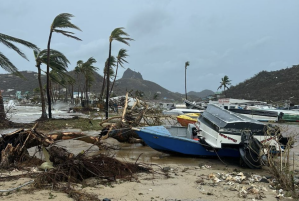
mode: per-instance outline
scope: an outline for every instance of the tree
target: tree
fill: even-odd
[[[77,65],[74,70],[77,78],[76,80],[78,85],[78,100],[80,96],[79,95],[80,90],[81,86],[81,82],[79,81],[79,77],[82,72],[82,66],[83,62],[84,61],[81,60],[77,61]],[[82,93],[81,95],[81,102],[82,100]]]
[[[185,61],[185,89],[186,101],[187,99],[187,93],[186,80],[186,75],[187,67],[190,65],[188,60],[186,63]]]
[[[218,88],[217,90],[222,88],[223,86],[224,92],[225,95],[225,89],[229,89],[228,86],[231,85],[231,79],[230,81],[227,75],[226,75],[222,78],[221,79],[220,85],[221,84]]]
[[[115,75],[110,91],[110,93],[111,95],[115,82],[117,76],[118,68],[119,65],[124,68],[123,65],[125,63],[129,63],[124,59],[128,56],[127,52],[128,51],[124,49],[120,49],[118,53],[118,56],[116,57],[117,59],[117,63],[116,68]]]
[[[94,74],[97,69],[98,71],[98,68],[93,66],[94,63],[96,63],[96,60],[92,57],[90,57],[86,62],[82,63],[82,67],[81,72],[83,73],[85,80],[85,96],[88,106],[88,89],[91,85],[94,80]]]
[[[27,60],[28,60],[25,54],[16,46],[12,43],[18,43],[23,45],[29,48],[34,50],[38,50],[38,47],[35,45],[27,41],[17,38],[0,33],[0,43],[4,44],[4,45],[18,53],[20,56]],[[1,52],[0,53],[0,67],[7,71],[11,73],[13,73],[19,76],[21,76],[21,75],[18,71],[17,67]],[[6,120],[6,116],[4,108],[3,100],[2,96],[1,91],[0,89],[0,123]]]
[[[47,48],[48,52],[47,56],[48,60],[47,65],[47,90],[48,108],[49,118],[52,118],[51,107],[51,106],[50,85],[50,81],[49,77],[50,67],[50,48],[51,40],[53,32],[60,33],[66,36],[77,40],[81,40],[81,39],[73,35],[75,33],[67,31],[61,29],[65,28],[69,28],[76,29],[80,31],[81,31],[81,29],[75,25],[70,22],[70,18],[75,16],[71,15],[73,14],[66,13],[62,13],[55,17],[55,18],[50,28],[50,32],[48,42]]]
[[[110,65],[110,61],[112,45],[112,41],[115,40],[125,44],[129,46],[129,42],[127,41],[131,41],[134,40],[128,37],[126,37],[130,35],[123,31],[124,28],[122,27],[120,27],[115,29],[111,32],[111,34],[109,38],[109,48],[108,65],[107,64],[108,68]],[[106,112],[106,119],[108,119],[108,114],[109,102],[108,104],[109,98],[109,74],[107,70],[107,83],[106,100],[106,108],[105,106]]]
[[[103,79],[103,83],[100,95],[100,100],[104,99],[103,98],[103,93],[104,95],[106,81],[108,69],[108,57],[105,63],[105,66],[103,72],[104,76]],[[111,56],[110,58],[109,67],[110,65],[109,70],[109,77],[114,74],[114,72],[112,68],[112,67],[116,65],[115,62],[116,64],[116,60],[114,56]]]
[[[41,64],[47,64],[47,59],[48,51],[47,49],[41,50],[43,51],[34,50],[34,54],[36,63],[36,66],[38,70],[38,79],[40,92],[42,107],[42,112],[41,119],[46,119],[47,117],[46,110],[46,106],[44,97],[43,88],[41,80]],[[70,63],[68,59],[65,56],[65,55],[58,51],[52,49],[51,51],[50,49],[50,58],[49,62],[50,68],[55,69],[59,71],[63,71],[66,72],[67,70],[68,64]]]

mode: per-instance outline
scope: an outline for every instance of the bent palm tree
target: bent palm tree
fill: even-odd
[[[231,79],[230,81],[227,75],[226,75],[222,78],[221,79],[220,85],[221,84],[218,88],[217,90],[222,88],[223,86],[224,91],[224,95],[225,93],[225,89],[229,89],[228,86],[229,85],[231,85]]]
[[[53,32],[60,33],[66,36],[77,40],[81,40],[81,39],[73,35],[75,33],[67,31],[61,29],[66,28],[72,28],[81,31],[81,29],[75,25],[70,22],[70,18],[74,16],[73,15],[68,13],[62,13],[55,17],[55,18],[50,28],[50,32],[48,42],[47,48],[48,50],[47,59],[48,57],[47,68],[47,92],[48,106],[49,118],[52,118],[51,107],[50,87],[49,86],[50,82],[49,78],[50,64],[50,46],[52,35]]]
[[[128,56],[127,52],[128,51],[124,49],[120,49],[117,58],[116,56],[117,60],[117,64],[116,67],[115,76],[110,90],[110,94],[109,92],[110,95],[113,89],[114,84],[117,76],[118,69],[118,65],[119,65],[124,68],[123,65],[125,63],[129,63],[124,59]]]
[[[186,75],[187,67],[190,65],[188,60],[186,63],[185,61],[185,91],[186,101],[187,99],[187,93],[186,80]]]
[[[100,96],[100,100],[104,99],[103,98],[103,95],[105,90],[105,86],[107,77],[107,72],[109,72],[109,76],[113,75],[114,72],[113,71],[112,67],[114,67],[116,62],[116,60],[114,56],[111,56],[110,59],[109,66],[110,64],[109,71],[107,70],[108,68],[108,57],[105,63],[105,66],[103,72],[104,73],[103,82],[102,88]]]
[[[38,50],[38,47],[35,45],[27,41],[17,38],[7,35],[0,33],[0,42],[9,48],[14,50],[16,52],[22,57],[27,60],[28,60],[25,54],[16,46],[12,43],[18,43],[23,45],[29,48],[34,50]],[[4,69],[6,71],[16,74],[16,75],[21,76],[21,75],[18,71],[17,67],[1,52],[0,53],[0,67]],[[0,91],[0,123],[6,120],[6,116],[2,97],[1,90]]]
[[[112,41],[115,40],[125,44],[129,46],[129,42],[127,41],[131,41],[134,40],[128,37],[126,37],[130,35],[123,31],[124,28],[122,27],[120,27],[115,29],[111,32],[111,34],[109,38],[109,48],[108,65],[106,66],[110,67],[110,61],[112,45]],[[109,74],[107,70],[107,83],[106,100],[106,119],[108,119],[108,110],[109,102],[108,104],[109,98]]]
[[[46,48],[45,50],[39,51],[34,51],[35,60],[36,62],[36,66],[38,70],[38,79],[40,91],[42,107],[42,112],[41,119],[43,119],[47,118],[45,102],[41,80],[41,64],[47,64],[47,58],[48,52]],[[50,50],[50,57],[49,64],[52,69],[55,69],[59,71],[65,71],[66,73],[66,69],[70,63],[68,59],[65,56],[65,55],[58,51],[54,50]]]

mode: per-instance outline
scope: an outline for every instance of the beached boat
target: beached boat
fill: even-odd
[[[229,108],[229,111],[237,113],[256,120],[258,121],[265,122],[275,122],[279,121],[279,113],[278,111],[260,110],[243,109],[233,108]]]
[[[189,113],[191,114],[186,114],[177,116],[177,120],[182,126],[187,127],[189,123],[190,124],[191,123],[192,124],[196,123],[197,119],[200,115],[200,113]]]
[[[173,109],[171,110],[167,110],[163,111],[163,114],[166,115],[181,115],[191,113],[199,113],[203,112],[203,110],[191,109]]]
[[[184,102],[187,108],[190,109],[195,109],[204,110],[206,108],[206,104],[201,102],[192,102],[185,99]]]
[[[277,144],[276,137],[271,132],[267,133],[267,125],[263,124],[263,123],[236,113],[231,112],[219,106],[220,105],[209,104],[207,108],[200,116],[197,123],[195,124],[201,132],[199,134],[200,142],[215,149],[232,148],[240,149],[240,153],[243,160],[249,167],[254,168],[261,166],[261,157],[260,157],[263,145],[265,143],[269,146],[279,150],[279,144]]]
[[[188,128],[186,127],[164,126],[154,126],[137,128],[133,128],[137,133],[144,141],[147,145],[156,150],[161,152],[181,154],[193,156],[209,156],[230,157],[239,157],[240,155],[238,150],[234,149],[208,149],[198,141],[196,129],[194,125],[189,124]]]
[[[243,131],[251,131],[254,137],[261,141],[266,140],[273,137],[269,135],[265,135],[266,125],[261,122],[255,120],[247,117],[227,110],[217,105],[209,104],[207,108],[200,116],[198,120],[197,124],[200,130],[200,135],[204,138],[206,143],[215,148],[221,148],[227,145],[232,146],[237,145],[238,147],[241,142],[241,136]]]

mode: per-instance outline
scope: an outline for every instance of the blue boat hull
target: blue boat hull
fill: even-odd
[[[190,139],[182,137],[173,136],[167,129],[162,126],[154,126],[150,127],[144,127],[137,131],[138,135],[142,138],[147,145],[154,149],[158,151],[169,153],[169,152],[194,156],[216,156],[227,157],[240,157],[239,151],[236,149],[221,149],[217,150],[217,154],[213,151],[208,150],[197,141],[199,140]]]

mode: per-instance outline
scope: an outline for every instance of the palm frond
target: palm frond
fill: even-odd
[[[112,42],[114,40],[121,42],[129,46],[130,44],[129,45],[128,41],[132,41],[134,39],[127,37],[123,37],[125,36],[129,36],[129,34],[127,34],[127,33],[123,31],[124,27],[118,27],[120,28],[115,28],[111,33],[110,38],[110,42]]]
[[[186,63],[185,61],[185,68],[187,68],[190,64],[188,60]]]
[[[77,40],[82,41],[81,39],[75,36],[71,35],[71,34],[75,34],[71,32],[67,32],[63,30],[54,29],[53,31],[59,33],[60,33],[66,36]]]
[[[11,73],[18,72],[17,68],[15,68],[17,67],[13,65],[7,57],[0,52],[0,66],[6,71]]]
[[[35,45],[34,44],[24,40],[17,38],[7,35],[0,33],[0,38],[2,41],[0,42],[5,41],[9,41],[21,44],[31,49],[35,50],[39,50],[39,48]]]
[[[120,64],[120,66],[124,68],[123,65],[124,63],[128,63],[129,62],[124,59],[128,56],[130,55],[127,54],[127,50],[125,49],[120,49],[118,54],[117,59],[118,64]]]
[[[59,69],[65,71],[66,71],[66,68],[68,68],[68,64],[70,64],[69,60],[68,60],[64,54],[56,50],[50,49],[50,67],[54,66],[54,68]],[[37,56],[36,61],[40,61],[42,63],[47,64],[47,49],[43,49],[45,50],[40,51],[38,55]],[[59,66],[61,67],[58,67]]]
[[[73,14],[66,13],[62,13],[58,15],[57,15],[54,20],[52,24],[52,29],[61,28],[71,28],[76,29],[80,31],[83,31],[80,28],[70,22],[70,18],[75,16],[71,15]]]

